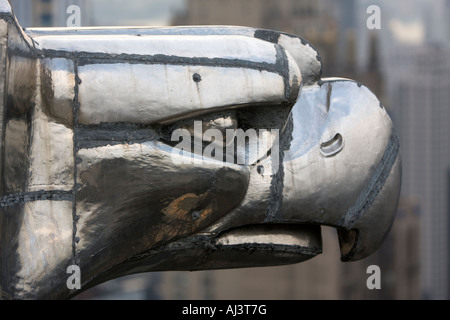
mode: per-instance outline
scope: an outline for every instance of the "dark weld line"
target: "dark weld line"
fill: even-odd
[[[275,45],[277,61],[276,64],[278,70],[279,70],[280,74],[283,78],[285,90],[285,100],[288,101],[290,100],[291,91],[290,80],[289,64],[286,52],[285,51],[281,46],[277,45]]]
[[[28,192],[16,193],[7,195],[0,198],[0,207],[6,207],[13,206],[19,204],[23,204],[28,202],[43,201],[73,201],[73,195],[72,191],[52,190],[41,190],[43,191]]]
[[[81,82],[78,72],[78,61],[74,59],[74,64],[75,84],[74,88],[73,111],[73,126],[74,130],[73,135],[73,146],[74,168],[74,177],[73,200],[72,214],[73,222],[72,241],[72,245],[73,265],[79,266],[78,256],[77,254],[76,245],[78,241],[77,234],[77,223],[78,219],[76,205],[76,201],[78,188],[77,177],[77,144],[79,128],[78,127],[78,117],[80,106],[78,99],[79,90],[79,86]]]
[[[284,183],[284,179],[285,175],[284,170],[284,159],[285,151],[289,150],[292,141],[293,123],[292,112],[287,121],[286,127],[284,131],[280,133],[281,137],[279,143],[278,169],[276,173],[272,176],[270,188],[270,195],[269,202],[267,208],[265,222],[274,222],[279,219],[281,219],[281,212],[283,199]]]
[[[79,128],[77,136],[77,142],[76,146],[77,150],[93,148],[109,145],[126,143],[130,144],[137,143],[141,143],[147,141],[155,141],[160,139],[160,135],[153,129],[147,126],[130,123],[105,123],[98,125],[78,125]]]
[[[389,140],[388,145],[378,167],[376,169],[369,182],[361,193],[356,202],[345,214],[337,224],[348,229],[351,229],[359,218],[368,210],[384,186],[394,164],[398,156],[400,149],[400,145],[397,137],[394,132]]]
[[[8,73],[8,63],[7,52],[3,52],[3,60],[0,66],[4,71],[3,85],[0,89],[4,91],[3,92],[4,97],[2,103],[2,107],[0,111],[1,112],[0,117],[1,117],[0,130],[0,141],[3,141],[0,144],[0,159],[2,160],[0,164],[0,191],[3,195],[6,185],[6,174],[5,176],[6,168],[6,160],[5,162],[6,149],[5,142],[7,117],[8,110],[7,103],[7,99],[4,98],[7,96],[8,88],[8,82],[6,76]],[[6,40],[6,45],[8,42],[8,37],[4,40]]]
[[[281,64],[278,58],[274,64],[271,63],[250,61],[239,59],[212,58],[202,57],[183,57],[171,55],[158,54],[154,55],[149,55],[127,54],[123,53],[119,54],[112,54],[97,52],[71,52],[59,50],[45,49],[35,49],[30,52],[24,52],[20,50],[9,49],[16,56],[28,58],[63,58],[71,60],[78,60],[78,66],[82,66],[100,64],[117,64],[121,63],[130,64],[163,65],[198,66],[230,68],[243,68],[269,72],[278,74],[283,77],[286,75],[286,71],[282,69],[285,63]]]
[[[58,50],[44,49],[40,52],[43,57],[62,58],[72,59],[75,58],[79,60],[79,66],[95,64],[114,64],[118,63],[137,64],[159,64],[182,65],[190,66],[194,65],[218,67],[229,68],[246,68],[250,69],[263,70],[283,75],[283,70],[279,69],[279,64],[275,63],[275,64],[264,62],[257,62],[238,59],[213,58],[201,57],[184,57],[172,55],[159,54],[153,55],[125,54],[126,53],[116,54],[112,54],[97,52],[69,52]]]
[[[29,43],[22,32],[21,26],[17,24],[17,22],[12,13],[0,13],[0,19],[4,20],[8,23],[11,23],[16,29],[17,33],[18,33],[20,38],[26,45],[32,54],[35,50],[34,44],[34,40],[30,37],[33,43],[33,46]]]

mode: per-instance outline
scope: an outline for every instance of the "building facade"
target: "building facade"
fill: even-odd
[[[448,124],[450,120],[450,80],[450,27],[450,0],[438,0],[431,2],[423,0],[356,0],[356,11],[360,13],[357,17],[358,66],[368,66],[369,50],[367,40],[373,33],[377,34],[379,41],[379,52],[380,70],[383,80],[383,99],[393,119],[402,149],[403,167],[402,197],[416,197],[421,209],[420,226],[421,269],[421,298],[430,299],[446,299],[450,297],[449,255],[450,205],[448,174],[450,166],[450,144]],[[367,16],[363,14],[369,5],[377,5],[381,10],[381,29],[370,31],[365,27]]]
[[[403,155],[405,159],[403,167],[403,194],[417,196],[420,200],[423,213],[422,233],[423,263],[423,282],[424,298],[437,299],[449,299],[449,252],[450,248],[448,236],[449,194],[447,173],[450,167],[450,132],[448,124],[450,123],[450,66],[448,62],[450,54],[447,50],[439,47],[425,45],[415,50],[404,48],[393,53],[391,59],[393,64],[390,70],[390,84],[389,97],[394,106],[393,116],[397,124]]]
[[[186,0],[185,10],[173,19],[172,25],[233,25],[269,29],[295,34],[312,43],[317,49],[321,56],[325,74],[332,74],[336,64],[337,50],[337,23],[328,5],[330,0],[281,0],[277,1],[269,0],[195,0]]]
[[[80,7],[80,26],[88,26],[92,24],[92,10],[91,8],[92,2],[85,0],[10,0],[10,3],[15,14],[19,22],[22,27],[66,27],[68,19],[74,12],[67,9],[73,5]]]

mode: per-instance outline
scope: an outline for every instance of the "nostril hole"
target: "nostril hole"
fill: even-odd
[[[257,167],[257,171],[259,173],[257,174],[264,175],[264,166],[260,165]]]
[[[331,139],[327,141],[322,143],[320,146],[321,153],[326,157],[330,157],[335,155],[340,152],[343,148],[343,139],[342,135],[338,133]]]
[[[202,78],[200,74],[196,73],[193,75],[193,78],[194,82],[198,83],[202,81]]]

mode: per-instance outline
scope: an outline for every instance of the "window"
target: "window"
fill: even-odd
[[[53,18],[51,14],[47,13],[45,13],[41,15],[41,25],[44,27],[48,27],[52,26],[53,22]]]

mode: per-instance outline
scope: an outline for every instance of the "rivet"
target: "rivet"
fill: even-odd
[[[195,73],[193,76],[193,78],[194,82],[198,83],[202,81],[202,79],[200,75],[201,74]]]

